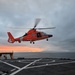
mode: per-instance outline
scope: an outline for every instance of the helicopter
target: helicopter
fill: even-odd
[[[35,44],[35,41],[46,39],[48,42],[48,38],[50,38],[54,36],[52,34],[48,34],[37,30],[50,29],[54,29],[56,27],[44,28],[36,28],[41,19],[37,18],[35,21],[35,24],[33,28],[32,28],[26,33],[22,36],[17,38],[14,38],[12,34],[9,32],[7,32],[8,36],[8,42],[11,43],[17,42],[21,43],[21,41],[31,41],[29,42]]]

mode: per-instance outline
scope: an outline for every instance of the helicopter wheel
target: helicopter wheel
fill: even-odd
[[[35,44],[35,42],[32,43]]]
[[[32,42],[33,41],[30,41],[30,45]]]
[[[47,41],[49,40],[47,39],[46,39]]]

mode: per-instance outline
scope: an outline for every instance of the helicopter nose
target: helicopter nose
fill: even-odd
[[[48,37],[53,37],[53,35],[48,35]]]

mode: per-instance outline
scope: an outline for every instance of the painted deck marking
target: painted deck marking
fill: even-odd
[[[38,61],[42,60],[41,59],[37,59],[39,60],[36,60],[23,67],[16,71],[10,74],[10,75],[14,75],[19,72],[23,70],[24,69],[25,69],[29,66],[37,62]]]
[[[5,62],[4,62],[0,60],[0,62],[1,62],[10,66],[15,68],[20,69],[20,67],[18,67],[9,63]]]
[[[34,68],[35,68],[47,66],[59,65],[67,64],[74,63],[75,63],[75,61],[71,61],[69,62],[57,63],[50,64],[46,65],[48,64],[42,65],[35,66],[25,68],[27,69]]]

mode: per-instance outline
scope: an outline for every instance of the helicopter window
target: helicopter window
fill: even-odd
[[[26,36],[28,34],[26,33],[22,36]]]
[[[39,33],[37,33],[37,37],[41,37],[41,34]]]
[[[36,34],[32,34],[32,36],[36,36]]]

